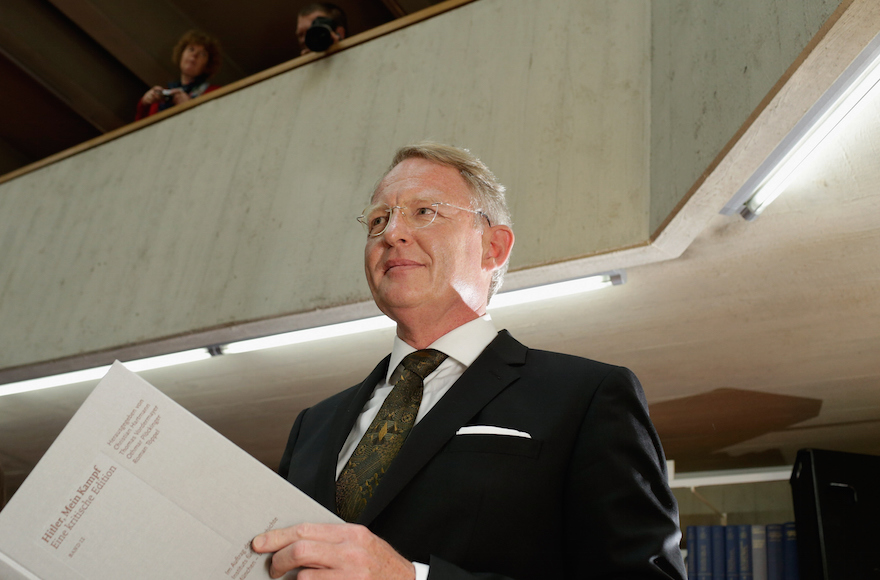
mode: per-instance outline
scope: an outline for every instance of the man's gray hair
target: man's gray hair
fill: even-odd
[[[478,158],[472,154],[469,150],[430,141],[424,141],[400,147],[379,183],[386,177],[391,170],[406,159],[419,158],[450,167],[458,171],[469,187],[472,193],[471,208],[483,212],[488,218],[491,225],[503,225],[512,226],[512,220],[505,196],[506,188],[497,179],[490,169]],[[509,263],[508,259],[493,275],[488,294],[489,301],[501,286]],[[475,216],[478,226],[482,228],[482,216]]]

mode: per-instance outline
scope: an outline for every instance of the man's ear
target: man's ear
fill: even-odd
[[[499,269],[505,264],[509,257],[515,241],[514,234],[511,228],[506,225],[497,225],[489,227],[484,233],[483,240],[483,268],[492,271]]]

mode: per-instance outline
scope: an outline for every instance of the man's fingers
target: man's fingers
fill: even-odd
[[[344,540],[347,528],[360,527],[348,524],[325,524],[305,523],[289,527],[269,531],[255,537],[252,543],[253,550],[260,553],[274,552],[294,542],[302,540],[311,540],[332,543],[338,543]]]
[[[362,525],[352,524],[316,524],[308,523],[266,532],[255,537],[252,543],[253,550],[260,553],[273,552],[270,570],[271,577],[278,578],[293,569],[304,568],[305,580],[313,576],[318,580],[350,579],[355,577],[385,580],[411,580],[415,574],[414,565]]]
[[[252,544],[253,550],[258,553],[275,552],[298,539],[296,531],[296,527],[289,527],[280,529],[273,530],[260,534],[253,539]]]
[[[271,577],[279,577],[291,570],[299,568],[324,569],[338,567],[340,555],[336,550],[336,544],[307,540],[299,540],[274,553],[272,557],[270,571]]]

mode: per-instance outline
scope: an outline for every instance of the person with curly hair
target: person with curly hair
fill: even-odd
[[[172,60],[180,69],[180,81],[173,81],[165,87],[157,85],[148,90],[140,100],[137,107],[136,120],[144,118],[173,106],[178,105],[221,87],[209,83],[208,79],[218,71],[221,63],[220,44],[215,38],[196,30],[190,30],[181,37],[173,51]]]

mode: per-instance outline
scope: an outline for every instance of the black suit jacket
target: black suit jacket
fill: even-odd
[[[629,370],[577,357],[526,348],[503,330],[415,428],[358,520],[412,561],[429,562],[431,579],[499,578],[532,579],[591,578],[684,578],[676,502],[667,485],[664,454],[648,415],[644,394],[635,376]],[[374,388],[387,373],[387,357],[364,382],[303,411],[295,422],[279,469],[282,476],[335,513],[335,472],[338,453]],[[530,433],[531,439],[504,435],[455,435],[465,425],[492,425]]]

